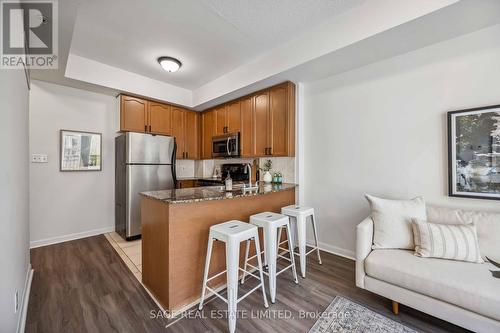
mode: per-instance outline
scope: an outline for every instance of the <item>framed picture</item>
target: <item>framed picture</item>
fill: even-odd
[[[60,171],[102,171],[102,158],[101,154],[102,150],[102,136],[100,133],[86,132],[67,130],[60,130]]]
[[[500,200],[500,105],[448,112],[448,142],[449,196]]]

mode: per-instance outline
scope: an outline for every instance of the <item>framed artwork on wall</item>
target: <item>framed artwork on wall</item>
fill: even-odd
[[[101,154],[102,148],[102,136],[100,133],[65,130],[60,130],[60,171],[102,171],[102,158]]]
[[[500,105],[491,106],[448,112],[448,158],[449,196],[472,198],[500,200]]]

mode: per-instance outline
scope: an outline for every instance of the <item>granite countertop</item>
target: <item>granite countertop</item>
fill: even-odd
[[[142,192],[140,194],[146,197],[173,204],[178,203],[191,203],[204,201],[230,199],[234,198],[264,195],[270,193],[293,189],[298,185],[289,183],[277,184],[266,184],[260,181],[257,189],[250,191],[245,191],[236,188],[229,192],[225,191],[222,186],[197,187],[193,188],[178,189],[154,191]]]

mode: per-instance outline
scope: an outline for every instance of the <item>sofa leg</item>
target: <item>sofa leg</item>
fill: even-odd
[[[399,313],[399,303],[395,301],[392,301],[392,310],[395,315],[398,315]]]

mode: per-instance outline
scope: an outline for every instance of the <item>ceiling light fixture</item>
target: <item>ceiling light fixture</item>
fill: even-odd
[[[160,57],[157,59],[159,63],[164,70],[168,72],[174,72],[178,71],[182,64],[179,60],[172,57],[162,56],[164,57]]]

